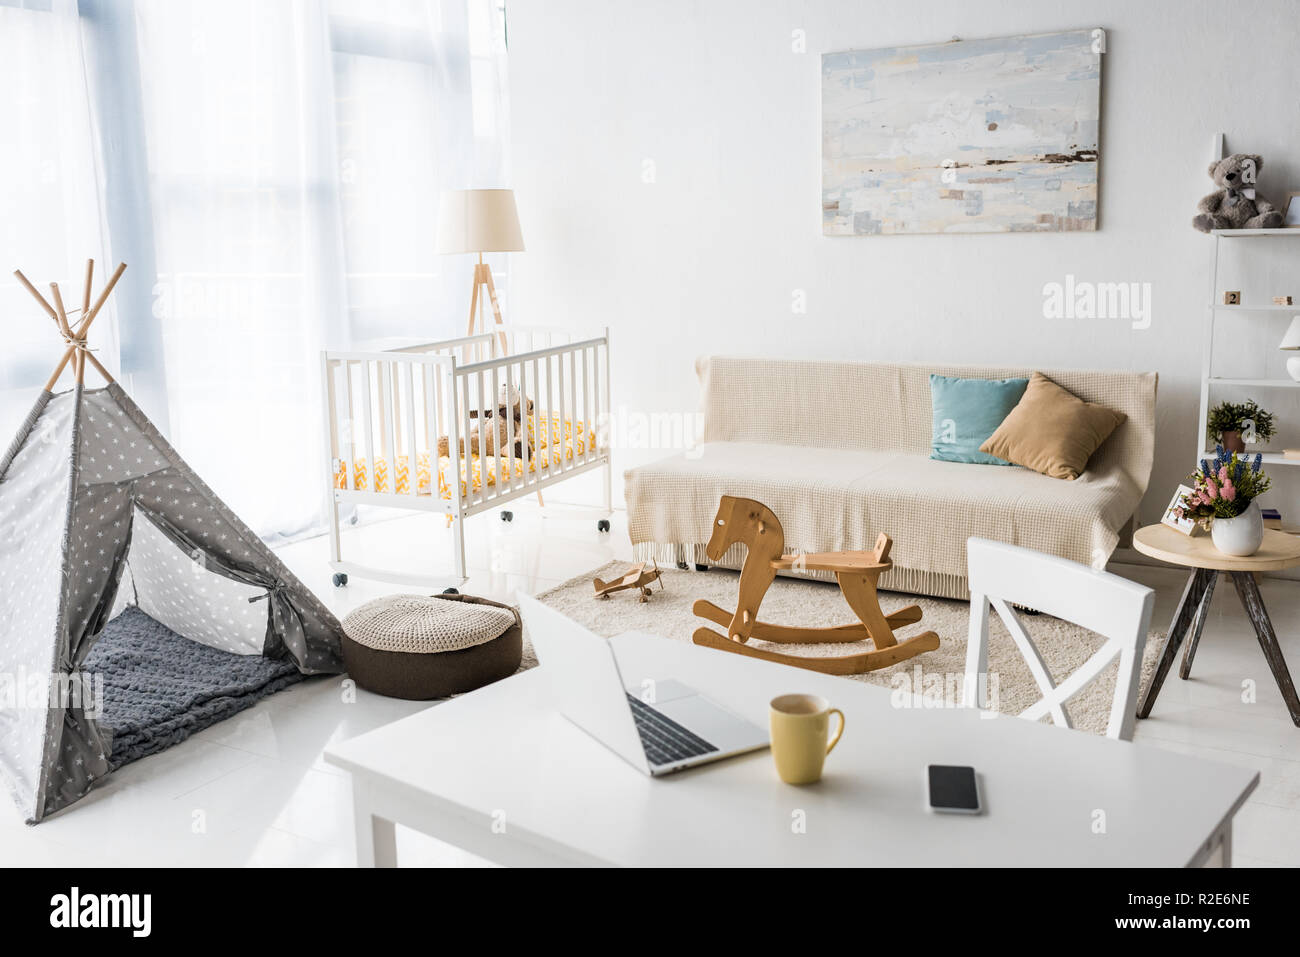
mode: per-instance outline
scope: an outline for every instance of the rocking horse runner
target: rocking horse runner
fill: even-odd
[[[749,547],[742,567],[736,611],[731,613],[704,599],[694,602],[694,614],[728,628],[726,637],[702,626],[692,636],[696,644],[831,674],[848,675],[877,670],[939,647],[938,635],[930,630],[899,642],[892,629],[921,621],[921,608],[913,604],[886,616],[880,609],[876,584],[880,574],[893,566],[888,556],[892,543],[888,535],[880,534],[874,550],[784,555],[784,532],[773,511],[754,500],[723,495],[706,551],[711,560],[718,561],[734,543],[743,542]],[[833,571],[846,601],[860,622],[827,628],[804,628],[757,621],[758,607],[779,570],[793,569]],[[812,658],[755,648],[746,644],[750,637],[776,643],[842,643],[872,640],[874,650],[834,657]]]

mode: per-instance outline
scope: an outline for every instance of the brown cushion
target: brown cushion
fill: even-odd
[[[429,700],[464,693],[514,674],[521,664],[523,644],[522,628],[516,611],[515,622],[498,637],[486,642],[456,650],[424,653],[382,650],[364,645],[344,635],[342,639],[343,659],[348,672],[361,688],[385,696],[416,700]],[[432,598],[483,605],[513,610],[510,606],[482,598],[465,595],[439,595]]]
[[[1052,477],[1073,480],[1086,469],[1089,458],[1125,419],[1125,415],[1100,405],[1085,402],[1040,373],[1034,372],[1022,398],[992,435],[979,447],[981,451]]]

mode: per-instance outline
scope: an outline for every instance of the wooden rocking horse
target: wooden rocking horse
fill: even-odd
[[[693,614],[728,628],[726,637],[702,626],[693,633],[695,644],[831,674],[852,675],[880,669],[940,647],[938,635],[930,630],[899,642],[892,629],[921,621],[922,611],[914,604],[886,616],[881,611],[877,591],[878,576],[892,566],[889,556],[892,540],[881,533],[873,551],[849,551],[798,555],[784,554],[784,532],[774,513],[760,502],[723,495],[707,548],[708,557],[715,562],[736,542],[744,542],[749,548],[742,567],[736,611],[731,613],[704,599],[694,602]],[[846,601],[860,621],[828,628],[809,628],[771,624],[757,620],[758,607],[779,570],[793,569],[833,571]],[[833,657],[805,657],[756,648],[745,644],[751,637],[774,643],[842,643],[872,640],[874,650]]]

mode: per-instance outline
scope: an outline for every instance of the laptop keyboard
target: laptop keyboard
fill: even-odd
[[[652,765],[665,765],[717,751],[717,747],[702,739],[679,724],[669,719],[632,694],[626,694],[647,757]]]

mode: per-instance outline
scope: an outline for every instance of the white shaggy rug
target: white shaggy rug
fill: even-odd
[[[722,630],[691,612],[693,601],[703,597],[726,609],[734,609],[739,573],[718,569],[701,572],[666,569],[649,602],[641,603],[634,589],[602,599],[594,597],[593,577],[611,580],[628,567],[626,563],[612,562],[539,595],[538,599],[606,638],[628,631],[640,631],[688,642],[699,626]],[[903,690],[954,706],[959,703],[966,658],[969,603],[881,591],[881,604],[886,615],[911,603],[922,607],[922,621],[897,630],[900,638],[932,629],[940,636],[940,648],[887,668],[850,678]],[[760,619],[773,623],[819,627],[849,623],[857,620],[834,584],[778,577],[761,604]],[[990,693],[997,711],[1013,714],[1024,710],[1041,697],[1033,678],[999,617],[991,614],[989,659]],[[1020,615],[1057,683],[1086,661],[1104,641],[1100,636],[1067,622],[1044,615]],[[1112,700],[1116,666],[1112,665],[1065,708],[1075,728],[1104,734]],[[847,654],[870,649],[871,643],[780,645],[750,639],[753,646],[812,657]],[[1146,641],[1141,676],[1143,688],[1155,667],[1165,633],[1152,631]],[[537,663],[530,647],[525,649],[524,668]]]

